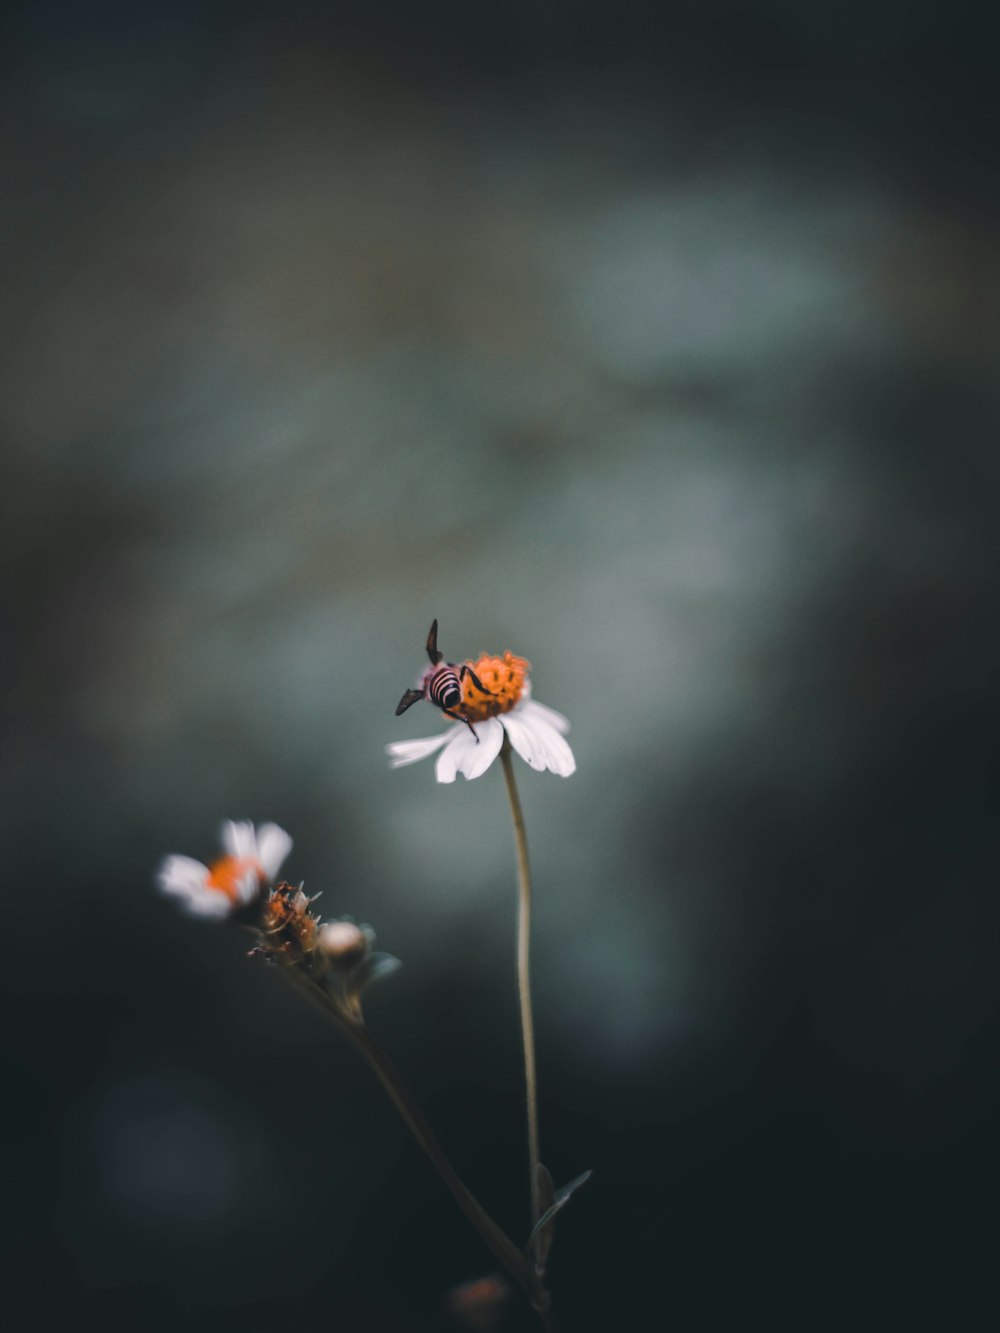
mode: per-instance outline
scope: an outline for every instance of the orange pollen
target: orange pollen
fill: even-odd
[[[241,858],[226,856],[213,863],[209,868],[207,886],[222,892],[234,903],[239,902],[239,886],[243,881],[248,871],[252,870],[256,875],[259,883],[263,883],[265,876],[263,868],[254,858]]]
[[[486,655],[466,664],[489,693],[484,693],[474,683],[471,675],[467,673],[462,681],[462,701],[461,710],[471,722],[480,722],[512,710],[520,700],[530,667],[528,661],[507,651],[502,658]]]

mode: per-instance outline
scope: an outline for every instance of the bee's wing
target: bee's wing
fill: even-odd
[[[426,650],[432,664],[437,665],[443,658],[443,654],[437,649],[437,642],[438,622],[435,617],[428,635],[426,646]]]
[[[424,693],[422,690],[408,689],[402,697],[395,711],[395,715],[399,716],[415,703],[424,698]]]

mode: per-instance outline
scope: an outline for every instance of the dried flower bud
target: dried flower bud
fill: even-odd
[[[339,970],[350,970],[363,960],[369,949],[369,939],[362,929],[351,921],[334,921],[324,924],[318,931],[317,943],[332,965]]]
[[[264,951],[273,955],[282,955],[286,961],[297,961],[313,953],[316,947],[318,918],[308,910],[313,900],[301,890],[283,881],[268,894],[261,917]]]

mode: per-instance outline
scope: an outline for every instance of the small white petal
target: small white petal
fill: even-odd
[[[545,721],[559,732],[564,733],[570,731],[570,723],[565,716],[552,709],[533,700],[529,699],[521,703],[513,712],[529,718],[534,717]]]
[[[461,729],[453,727],[435,737],[395,742],[386,745],[386,750],[390,757],[390,767],[395,768],[414,763],[434,753]]]
[[[261,887],[259,875],[256,868],[250,865],[235,885],[236,900],[244,904],[256,897]]]
[[[465,751],[464,762],[459,765],[459,771],[463,773],[467,780],[472,780],[482,775],[499,755],[504,736],[503,726],[495,719],[489,719],[484,722],[474,724],[480,742],[472,747],[471,751]]]
[[[275,824],[270,822],[262,825],[257,834],[258,859],[267,879],[271,882],[275,879],[282,864],[292,848],[294,842],[288,833]]]
[[[221,919],[229,914],[233,905],[227,894],[213,888],[206,888],[202,894],[188,902],[187,907],[192,914],[214,919]]]
[[[529,719],[518,716],[515,711],[504,717],[504,726],[514,749],[529,766],[540,771],[547,767],[545,745],[538,739]]]
[[[220,831],[220,839],[227,854],[238,859],[259,859],[257,844],[253,823],[249,821],[224,821]]]
[[[576,761],[572,749],[564,738],[556,729],[552,728],[548,732],[545,739],[548,752],[548,766],[549,770],[561,777],[568,777],[576,771]]]
[[[561,776],[569,776],[575,771],[576,765],[574,756],[568,744],[555,728],[542,715],[532,714],[527,717],[512,712],[506,720],[507,730],[514,748],[533,769],[549,770]]]
[[[547,723],[538,721],[536,727],[542,728],[548,756],[548,769],[559,776],[567,777],[573,774],[577,767],[574,754],[568,743],[557,729],[548,727]]]
[[[454,729],[449,733],[448,742],[437,760],[435,769],[437,781],[441,783],[454,783],[458,771],[465,762],[465,751],[476,748],[476,742],[464,726],[459,729]]]
[[[156,873],[157,884],[165,892],[189,899],[204,891],[210,871],[205,865],[189,857],[180,855],[171,855],[164,859]]]
[[[480,776],[488,768],[499,752],[503,738],[503,729],[495,719],[490,719],[477,724],[475,737],[464,725],[457,728],[437,761],[436,776],[439,782],[452,783],[459,771],[468,779]]]
[[[189,912],[207,917],[222,918],[230,912],[231,904],[226,894],[208,886],[209,869],[201,863],[187,856],[173,855],[162,861],[156,877],[158,884],[164,891],[180,898]]]

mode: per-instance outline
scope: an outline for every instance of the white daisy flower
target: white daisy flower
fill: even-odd
[[[412,764],[439,751],[435,777],[442,783],[452,783],[460,772],[469,781],[484,774],[500,753],[506,734],[513,748],[534,770],[548,770],[565,777],[576,771],[575,757],[564,736],[570,727],[566,717],[532,699],[527,661],[508,652],[501,658],[485,655],[454,670],[462,696],[453,713],[464,719],[435,737],[390,743],[387,747],[391,768]]]
[[[163,860],[156,874],[157,885],[165,892],[177,896],[190,913],[221,919],[238,907],[250,902],[264,885],[274,881],[293,844],[290,836],[275,823],[265,823],[257,831],[251,821],[225,821],[219,834],[226,854],[208,866],[184,855],[170,855]]]

